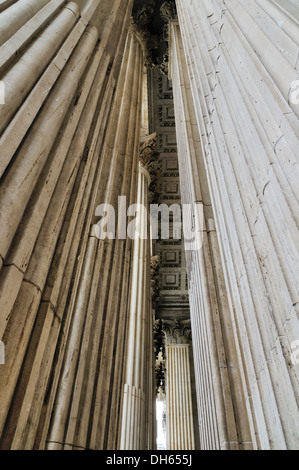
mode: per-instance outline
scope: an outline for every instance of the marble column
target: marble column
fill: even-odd
[[[11,5],[7,5],[7,8],[2,13],[0,17],[0,46],[4,43],[12,36],[46,5],[48,3],[47,0],[21,0]],[[60,2],[61,5],[64,2]]]
[[[137,196],[136,218],[132,232],[134,238],[130,296],[128,336],[127,335],[126,377],[124,389],[121,441],[120,448],[124,450],[142,450],[155,448],[153,422],[154,409],[153,404],[153,398],[155,393],[154,374],[153,320],[150,277],[151,249],[149,207],[149,189],[151,178],[147,170],[149,164],[154,155],[154,151],[157,141],[157,134],[145,137],[145,142],[141,144]]]
[[[115,236],[100,240],[94,225],[91,229],[84,250],[82,263],[76,273],[73,301],[68,307],[70,320],[68,327],[69,330],[58,378],[58,382],[47,445],[47,449],[73,449],[78,448],[101,449],[117,449],[119,445],[121,424],[119,412],[124,384],[125,364],[124,360],[125,344],[129,318],[129,283],[132,258],[132,239],[124,234],[123,238],[118,236],[118,223]],[[119,196],[126,197],[128,206],[136,201],[136,194],[138,167],[138,154],[141,112],[142,78],[144,59],[143,45],[135,28],[131,25],[128,35],[109,126],[102,164],[100,168],[93,205],[106,204],[117,209]],[[122,207],[117,215],[121,216]]]
[[[191,334],[191,326],[189,320],[180,321],[172,320],[163,320],[163,326],[165,334],[166,370],[166,418],[167,426],[166,430],[167,446],[167,450],[194,450],[195,446],[191,382],[190,359],[189,353]]]
[[[298,144],[298,104],[294,96],[294,84],[298,76],[298,25],[287,2],[253,0],[207,1],[177,0],[178,23],[173,23],[170,44],[171,66],[178,122],[182,121],[178,110],[186,110],[191,102],[194,109],[184,116],[180,128],[185,128],[185,149],[190,143],[192,151],[187,150],[187,164],[193,169],[193,160],[201,162],[200,173],[205,175],[212,211],[204,220],[213,262],[214,280],[221,286],[220,309],[215,306],[211,313],[203,318],[202,327],[208,331],[206,347],[214,349],[211,360],[201,364],[198,373],[205,377],[211,399],[214,391],[214,403],[203,402],[203,406],[210,410],[203,425],[204,439],[208,448],[221,447],[226,438],[222,431],[227,429],[238,437],[237,441],[257,449],[298,449],[298,367],[292,360],[292,346],[299,336],[298,313],[298,167],[296,159]],[[228,394],[224,402],[219,388],[211,386],[215,378],[219,385],[219,347],[215,350],[213,339],[217,330],[221,331],[226,361],[233,360],[229,380],[231,399]],[[210,286],[208,271],[202,271],[202,276],[191,279],[191,302],[195,303],[202,298],[201,283]],[[231,423],[229,402],[237,409],[236,422]],[[199,173],[194,173],[191,187],[198,187]],[[240,411],[245,402],[247,416],[241,426],[242,415]],[[199,327],[193,326],[193,336],[200,335]],[[181,172],[185,187],[191,182]],[[194,200],[206,203],[200,194]]]
[[[5,103],[1,108],[1,166],[0,199],[1,209],[0,336],[5,346],[6,364],[0,368],[1,409],[0,414],[0,445],[2,449],[44,449],[58,421],[63,432],[54,436],[60,449],[64,447],[65,434],[70,447],[97,448],[105,445],[95,440],[89,441],[89,422],[94,419],[94,428],[101,434],[95,416],[98,412],[96,386],[99,376],[97,359],[108,355],[103,332],[92,321],[108,318],[99,297],[104,291],[97,290],[97,280],[110,261],[110,254],[121,252],[122,246],[114,247],[112,241],[100,243],[89,232],[95,221],[95,208],[104,198],[102,191],[114,203],[110,195],[122,179],[124,194],[134,196],[138,140],[143,53],[135,36],[128,32],[133,2],[92,0],[68,3],[64,2],[16,2],[11,8],[24,7],[17,30],[8,28],[9,36],[1,48],[0,68],[5,86]],[[120,294],[125,311],[126,295],[123,285],[119,281],[119,293],[111,310],[119,310]],[[109,398],[109,412],[115,418],[118,403],[113,394]],[[121,134],[117,132],[117,121],[125,122],[130,114],[130,127]],[[86,290],[85,273],[96,265],[94,275],[89,277],[91,290]],[[102,431],[103,440],[115,438],[118,433]],[[60,406],[67,411],[67,421],[58,419]],[[128,246],[124,262],[124,277],[128,270],[129,250]],[[122,372],[114,362],[109,362],[111,371]],[[106,283],[110,270],[101,276],[101,286]],[[93,250],[96,245],[102,245],[97,256]],[[121,380],[120,375],[115,382],[107,380],[108,387]],[[122,177],[114,173],[119,166]],[[92,327],[95,336],[87,337]],[[125,64],[120,73],[123,54]],[[82,384],[82,373],[87,380]],[[102,417],[110,424],[103,411]],[[22,74],[22,87],[18,78]]]
[[[236,353],[228,326],[230,317],[217,240],[212,244],[212,238],[216,233],[212,203],[203,160],[198,129],[196,125],[195,112],[179,26],[177,22],[173,21],[171,27],[172,55],[172,77],[174,85],[180,83],[179,87],[174,87],[174,94],[179,162],[181,182],[182,203],[191,206],[197,219],[197,228],[193,227],[193,219],[186,217],[184,221],[187,273],[188,271],[190,299],[190,312],[193,335],[193,348],[199,423],[200,444],[202,449],[234,449],[251,447],[248,420],[244,414],[245,402],[238,393],[241,381]]]
[[[150,349],[148,342],[148,333],[151,329],[152,317],[149,288],[149,261],[150,257],[148,232],[147,193],[149,182],[149,174],[140,164],[139,171],[137,197],[138,205],[136,223],[136,237],[134,241],[131,284],[130,299],[130,313],[127,347],[127,356],[126,379],[124,389],[124,395],[122,425],[121,444],[120,449],[125,450],[137,450],[144,449],[148,427],[148,423],[145,419],[148,408],[147,380],[149,376],[149,371],[152,367]]]

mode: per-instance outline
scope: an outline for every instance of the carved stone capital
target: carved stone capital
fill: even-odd
[[[168,74],[168,67],[169,29],[169,21],[177,18],[176,4],[175,0],[169,0],[165,1],[157,0],[146,0],[148,1],[135,0],[132,19],[137,29],[142,32],[147,51],[146,53],[145,66],[148,68],[158,67],[164,74]],[[158,23],[156,20],[158,16]]]
[[[141,143],[140,148],[140,154],[139,156],[140,162],[147,170],[150,163],[150,162],[154,160],[157,154],[156,152],[157,142],[158,137],[157,133],[155,133],[148,136],[147,136],[145,141]]]
[[[140,150],[140,154],[139,159],[142,166],[146,169],[150,176],[149,195],[149,203],[152,204],[158,199],[159,195],[159,190],[158,186],[160,171],[160,165],[158,161],[158,157],[159,155],[156,151],[158,135],[155,133],[149,136],[145,142],[141,143]]]
[[[175,0],[167,0],[162,4],[160,8],[161,16],[165,21],[169,21],[172,20],[177,19],[177,12]]]
[[[177,12],[175,0],[167,0],[161,5],[160,10],[161,17],[165,22],[163,29],[162,39],[165,43],[167,48],[163,56],[162,60],[159,64],[158,67],[163,74],[169,75],[169,39],[170,35],[169,30],[169,21],[177,19]]]
[[[156,6],[156,0],[148,0],[145,5],[138,8],[134,8],[132,18],[132,23],[136,29],[142,39],[144,45],[145,57],[145,65],[148,69],[155,66],[153,58],[153,50],[158,47],[159,38],[151,33],[149,29],[149,25],[153,18]]]
[[[136,37],[140,44],[142,48],[144,55],[145,66],[148,59],[148,53],[149,55],[148,48],[148,36],[147,32],[137,26],[135,22],[131,18],[131,23],[129,27],[129,32]]]
[[[191,340],[191,324],[190,320],[163,320],[163,330],[165,334],[166,344],[189,344]]]

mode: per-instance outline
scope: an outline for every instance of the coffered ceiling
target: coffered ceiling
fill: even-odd
[[[158,189],[158,203],[170,205],[175,204],[181,205],[180,185],[174,109],[172,84],[167,75],[163,74],[158,68],[151,68],[148,73],[150,111],[150,132],[157,132],[158,136],[157,151],[159,155],[159,161],[160,173]],[[184,243],[182,239],[161,239],[154,241],[154,254],[159,256],[160,261],[159,280],[160,287],[156,313],[157,318],[185,319],[189,317],[188,286],[184,252]],[[172,234],[172,228],[170,223],[170,237]]]

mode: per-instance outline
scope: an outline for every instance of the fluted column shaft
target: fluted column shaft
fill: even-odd
[[[26,23],[40,10],[47,4],[47,0],[20,0],[8,8],[1,14],[0,21],[0,46],[5,42]]]
[[[189,349],[191,346],[182,326],[180,325],[176,326],[175,322],[170,322],[170,327],[165,320],[164,324],[166,339],[165,351],[166,353],[166,414],[167,430],[166,434],[167,440],[167,450],[195,450],[194,430],[192,396],[191,387],[191,378]]]
[[[124,382],[124,354],[125,336],[128,323],[128,303],[132,240],[128,238],[99,240],[92,227],[84,252],[82,265],[78,268],[76,280],[77,285],[73,293],[73,302],[69,309],[70,320],[69,329],[69,338],[64,354],[54,406],[51,429],[48,438],[48,449],[71,449],[76,447],[95,449],[115,449],[119,444],[120,421],[119,410]],[[134,30],[130,29],[127,40],[104,152],[94,201],[98,204],[106,203],[117,209],[118,196],[126,196],[129,205],[136,201],[136,189],[138,165],[138,150],[141,112],[142,76],[144,58],[142,46]]]
[[[148,448],[148,434],[150,430],[150,425],[153,389],[150,394],[149,387],[154,385],[149,383],[150,374],[153,369],[152,355],[153,349],[150,334],[153,328],[152,311],[151,305],[149,272],[150,266],[150,232],[148,212],[148,189],[150,182],[150,175],[140,163],[139,170],[137,200],[139,207],[136,222],[136,239],[134,240],[132,270],[130,298],[130,314],[127,344],[127,363],[123,405],[121,444],[120,448],[124,450],[140,450]]]
[[[4,80],[9,77],[6,88],[7,94],[3,110],[3,131],[0,137],[1,159],[0,203],[1,211],[0,334],[6,353],[6,364],[0,369],[1,405],[0,419],[1,449],[20,449],[45,448],[58,385],[60,388],[68,349],[73,337],[74,309],[76,299],[85,296],[80,289],[82,265],[91,263],[88,236],[94,215],[101,179],[106,180],[103,168],[111,166],[104,163],[115,137],[124,82],[119,74],[132,8],[132,1],[110,0],[103,5],[99,0],[80,2],[81,10],[76,2],[50,1],[20,28],[2,45],[0,69]],[[135,95],[128,95],[127,100],[131,102],[131,122],[139,128],[138,108],[141,70],[136,67],[131,87],[136,87]],[[127,137],[132,139],[132,148],[126,149],[129,162],[138,142],[133,129]],[[82,425],[79,446],[87,446],[88,426]],[[130,193],[134,178],[127,177],[124,186],[125,194]],[[14,78],[19,71],[24,71],[22,88]],[[91,345],[101,353],[100,341]],[[136,173],[128,163],[127,175]],[[97,377],[97,372],[93,370],[93,384]],[[138,53],[133,59],[143,61]],[[86,415],[86,408],[80,404],[80,408]],[[64,403],[67,408],[71,402]]]
[[[186,242],[186,258],[190,292],[190,313],[193,332],[193,349],[199,418],[200,445],[202,449],[229,449],[250,448],[250,437],[247,418],[244,413],[245,401],[235,392],[241,384],[235,350],[226,325],[230,318],[227,297],[223,283],[223,276],[217,243],[212,243],[211,238],[215,231],[213,220],[214,216],[200,143],[200,138],[196,122],[195,111],[180,30],[177,22],[172,22],[171,30],[172,46],[172,68],[171,72],[174,85],[174,94],[179,161],[181,180],[182,203],[195,207],[199,225],[197,232],[193,231],[188,218],[184,219],[187,237],[194,236],[194,242]]]
[[[298,144],[298,103],[292,96],[292,85],[297,76],[298,46],[297,42],[298,24],[275,2],[236,0],[210,2],[206,1],[177,0],[178,18],[194,110],[193,121],[197,127],[199,136],[198,146],[201,153],[213,209],[221,263],[225,282],[230,318],[224,317],[233,334],[236,354],[254,449],[297,449],[298,443],[298,376],[295,365],[292,361],[292,344],[299,336],[298,313],[298,163],[296,159]],[[179,89],[180,83],[176,80],[173,87]],[[193,287],[199,289],[196,279]],[[211,423],[207,423],[207,429],[211,429]]]

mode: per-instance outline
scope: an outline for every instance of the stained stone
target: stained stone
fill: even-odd
[[[166,399],[166,450],[299,450],[298,381],[299,334],[298,129],[299,99],[298,5],[292,0],[166,0],[75,0],[0,0],[0,450],[156,450],[156,394]],[[148,209],[150,204],[188,205],[190,218],[184,218],[184,228],[196,234],[192,247],[184,237],[164,239],[159,231],[157,239],[125,236],[100,240],[97,236],[97,207],[105,203],[116,209],[121,195],[130,208],[138,202]],[[137,219],[136,232],[151,234],[154,227],[146,211]],[[116,452],[106,464],[139,464],[136,457],[118,458]],[[116,226],[124,215],[115,213]],[[197,209],[204,215],[199,221]],[[124,222],[132,222],[132,214]]]

